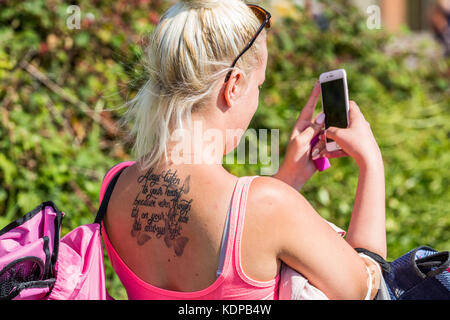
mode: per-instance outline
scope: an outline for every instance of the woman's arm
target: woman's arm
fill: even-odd
[[[351,101],[349,116],[350,124],[348,129],[332,128],[327,129],[327,136],[338,142],[344,151],[328,153],[325,148],[325,138],[311,151],[310,142],[315,135],[319,133],[323,125],[323,119],[320,115],[313,124],[312,122],[314,111],[320,95],[320,86],[317,82],[315,87],[293,130],[284,161],[278,172],[274,177],[286,183],[295,189],[300,190],[303,185],[313,174],[316,170],[310,155],[316,150],[320,152],[316,157],[332,157],[353,156],[359,168],[359,179],[354,208],[346,239],[354,248],[361,247],[374,252],[386,259],[385,212],[385,193],[384,168],[381,153],[368,124],[355,102]]]
[[[326,136],[336,141],[348,155],[354,158],[359,168],[359,178],[354,207],[346,238],[348,243],[355,248],[364,248],[376,253],[385,258],[387,253],[386,244],[385,215],[385,179],[383,162],[380,150],[373,135],[369,124],[365,119],[356,103],[351,100],[349,117],[350,125],[348,129],[330,128],[326,131]],[[321,152],[323,156],[332,156],[325,151]]]
[[[364,248],[376,253],[385,259],[387,254],[386,241],[385,218],[385,191],[384,168],[382,162],[377,162],[373,163],[367,163],[359,168],[359,178],[355,202],[353,212],[347,233],[346,240],[353,248]]]
[[[306,277],[310,283],[323,292],[331,299],[365,299],[368,289],[367,282],[369,278],[365,262],[349,244],[331,228],[327,222],[315,211],[302,195],[286,184],[276,179],[268,177],[259,177],[252,183],[249,195],[248,209],[258,213],[258,226],[257,230],[263,248],[276,255],[276,257]],[[376,277],[374,288],[378,287],[380,277]],[[376,294],[377,290],[373,289],[371,293],[372,297]]]
[[[269,212],[267,229],[277,230],[275,238],[277,257],[302,274],[315,286],[321,290],[330,298],[343,299],[355,299],[364,298],[368,288],[367,284],[368,276],[366,266],[373,271],[375,267],[371,261],[359,257],[353,248],[361,247],[377,253],[386,258],[385,219],[385,194],[384,171],[381,153],[370,128],[355,102],[350,101],[349,129],[329,128],[326,133],[328,137],[335,140],[344,150],[329,154],[324,148],[324,141],[317,148],[321,150],[320,156],[337,157],[349,155],[354,158],[359,168],[359,180],[353,213],[347,235],[347,242],[338,236],[332,229],[314,210],[303,197],[280,181],[259,179],[254,182],[257,195],[260,183],[259,194],[268,189],[268,194],[256,201],[260,207],[259,212]],[[374,272],[374,288],[371,294],[373,299],[379,286],[380,273]]]

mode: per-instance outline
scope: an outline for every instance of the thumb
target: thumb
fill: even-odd
[[[322,128],[325,121],[325,114],[321,113],[316,119],[314,123],[304,130],[301,134],[307,141],[311,141],[313,138],[319,134]]]
[[[341,137],[342,132],[341,132],[343,129],[335,127],[329,127],[325,132],[326,139],[327,138],[334,140],[338,139],[339,140],[340,135]]]

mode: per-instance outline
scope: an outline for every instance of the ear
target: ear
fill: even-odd
[[[232,72],[230,77],[227,83],[224,84],[224,97],[227,107],[231,108],[236,100],[240,96],[243,85],[243,74],[241,70],[237,69]]]

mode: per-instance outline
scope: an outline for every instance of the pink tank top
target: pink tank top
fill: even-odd
[[[181,292],[162,289],[145,282],[136,275],[132,271],[117,254],[109,240],[104,227],[102,234],[105,246],[112,266],[126,289],[129,299],[136,300],[203,300],[249,300],[278,299],[279,273],[274,280],[262,282],[255,280],[246,275],[242,267],[241,258],[241,242],[249,187],[256,176],[239,178],[234,190],[230,208],[229,223],[229,230],[222,272],[215,282],[203,290],[192,292]],[[100,203],[102,199],[108,184],[117,172],[126,167],[131,166],[135,162],[125,162],[117,165],[108,172],[103,182],[100,193]]]

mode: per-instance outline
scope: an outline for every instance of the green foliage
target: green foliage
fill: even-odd
[[[124,111],[122,106],[134,93],[145,76],[139,61],[146,34],[152,31],[159,15],[167,8],[167,2],[142,0],[94,1],[81,0],[76,2],[81,8],[81,29],[70,30],[66,24],[68,4],[61,0],[3,1],[0,19],[0,228],[46,200],[53,200],[66,214],[63,224],[63,234],[82,224],[91,223],[98,204],[98,194],[103,176],[114,163],[130,159],[130,146],[117,123]],[[323,32],[300,10],[300,20],[278,20],[270,34],[268,43],[270,55],[266,81],[261,96],[261,104],[250,127],[280,129],[281,151],[283,155],[290,132],[320,73],[332,69],[345,68],[348,74],[351,99],[356,101],[371,124],[384,156],[386,170],[387,200],[387,228],[389,259],[394,258],[418,245],[427,244],[443,251],[450,248],[449,172],[450,162],[448,138],[450,134],[448,61],[431,59],[423,53],[432,44],[425,44],[423,51],[386,54],[386,48],[393,39],[382,31],[369,31],[365,25],[366,17],[350,6],[324,0],[328,5],[326,15],[330,22],[329,31]],[[357,182],[357,168],[351,159],[333,160],[333,169],[316,175],[301,191],[324,217],[345,228],[350,219]],[[107,261],[108,288],[114,297],[124,299],[126,294]],[[238,175],[259,174],[260,165],[233,165],[226,168]],[[411,58],[416,62],[417,68],[410,69]]]
[[[366,17],[356,9],[336,2],[326,1],[329,5],[326,14],[329,21],[329,30],[321,32],[315,23],[304,14],[300,20],[286,20],[278,23],[269,40],[270,59],[260,107],[252,123],[257,128],[280,128],[282,155],[292,127],[310,93],[319,74],[334,69],[343,68],[347,70],[350,98],[357,102],[373,130],[383,154],[386,173],[387,225],[388,255],[391,260],[419,245],[427,244],[441,250],[448,250],[450,246],[450,210],[448,205],[450,200],[450,156],[449,152],[450,116],[449,63],[443,59],[431,60],[427,53],[437,44],[424,40],[417,44],[418,49],[412,52],[390,49],[396,40],[382,31],[369,31],[366,26]],[[345,228],[349,224],[357,183],[358,169],[351,159],[332,160],[332,168],[328,171],[316,174],[302,192],[319,212],[326,218]],[[417,67],[411,68],[413,62]]]
[[[81,28],[70,30],[65,21],[71,15],[66,11],[70,4],[59,1],[34,0],[30,1],[10,1],[3,3],[0,12],[0,99],[2,103],[0,117],[0,227],[29,211],[43,201],[51,200],[66,213],[62,231],[63,235],[79,225],[92,223],[98,203],[98,195],[102,179],[107,170],[117,162],[129,160],[129,148],[116,122],[124,112],[122,106],[139,80],[135,75],[139,73],[139,41],[147,33],[152,31],[158,15],[155,9],[163,10],[162,2],[134,1],[77,1],[81,11]],[[126,294],[109,266],[107,272],[112,295],[119,298],[126,298]],[[94,112],[103,109],[109,110],[105,112]]]

